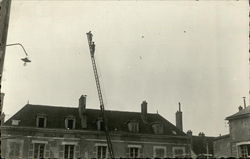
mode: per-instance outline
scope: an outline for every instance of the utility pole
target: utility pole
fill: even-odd
[[[3,70],[4,62],[6,47],[7,38],[8,32],[9,21],[10,13],[11,4],[11,0],[1,0],[0,3],[0,92],[1,96],[0,101],[0,125],[1,125],[4,119],[2,116],[3,101],[3,97],[4,95],[1,90],[2,82],[1,84],[2,80]],[[1,140],[0,143],[0,157],[2,156],[1,151]],[[1,137],[1,132],[0,134],[0,139]]]
[[[90,30],[87,34],[86,32],[87,35],[89,47],[91,58],[94,73],[97,89],[100,105],[101,112],[102,118],[104,124],[105,130],[105,134],[108,147],[109,153],[111,159],[114,158],[114,154],[111,140],[109,132],[108,123],[108,122],[105,115],[105,109],[103,99],[100,83],[98,74],[96,64],[94,55],[95,51],[95,43],[92,41],[93,35],[91,32]]]

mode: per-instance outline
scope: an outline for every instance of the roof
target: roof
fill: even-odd
[[[230,138],[230,134],[225,134],[227,135],[222,135],[215,138],[214,141],[225,139],[229,139]]]
[[[244,108],[238,112],[232,115],[227,117],[226,120],[238,119],[241,118],[248,117],[248,116],[250,113],[250,106],[246,106],[248,107]]]
[[[75,117],[76,121],[75,129],[81,130],[80,119],[79,115],[78,108],[70,107],[47,106],[41,105],[35,105],[27,104],[20,110],[8,120],[3,125],[9,126],[12,124],[12,120],[21,120],[18,126],[31,127],[36,127],[36,119],[37,115],[41,114],[46,115],[47,121],[46,128],[52,128],[65,129],[65,121],[64,121],[67,116],[71,116]],[[127,123],[132,120],[135,120],[139,122],[139,133],[149,134],[153,133],[152,123],[159,122],[163,124],[164,131],[164,135],[171,135],[182,136],[187,135],[175,126],[160,115],[159,114],[147,113],[147,123],[143,122],[140,112],[131,112],[121,111],[105,110],[106,116],[109,123],[109,130],[112,131],[116,130],[117,131],[127,131],[128,133],[128,128]],[[97,130],[97,121],[100,117],[100,110],[96,109],[86,109],[87,123],[87,130]]]
[[[199,155],[203,154],[207,154],[207,143],[208,145],[208,153],[210,154],[214,154],[213,149],[213,141],[215,138],[215,137],[199,136],[192,136],[192,148],[195,153],[195,154]]]

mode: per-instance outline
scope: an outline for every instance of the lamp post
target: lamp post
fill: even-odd
[[[28,55],[24,47],[21,43],[11,43],[13,44],[8,44],[5,46],[13,46],[18,45],[16,46],[21,46],[21,47],[23,50],[26,56],[25,58],[21,58],[21,59],[24,63],[25,66],[27,62],[28,63],[32,61],[28,59]]]

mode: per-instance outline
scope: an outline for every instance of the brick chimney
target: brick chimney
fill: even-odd
[[[180,129],[182,131],[183,131],[183,127],[182,118],[181,105],[179,101],[179,109],[176,113],[176,127]]]
[[[87,123],[86,108],[86,97],[88,96],[84,95],[81,95],[80,99],[79,97],[79,108],[78,106],[79,115],[81,122],[81,127],[83,128],[87,128]]]
[[[143,121],[145,121],[146,123],[147,119],[147,102],[144,100],[141,105],[141,114]]]

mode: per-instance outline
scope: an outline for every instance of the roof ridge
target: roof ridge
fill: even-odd
[[[47,107],[62,108],[67,108],[78,109],[78,107],[72,107],[66,106],[62,106],[48,105],[33,104],[27,104],[23,107],[30,106],[34,106]],[[140,112],[131,111],[125,110],[112,110],[114,109],[107,110],[107,109],[104,111],[109,112],[120,112],[135,113],[142,113]],[[86,110],[99,110],[101,109],[90,108],[86,108]],[[156,113],[147,113],[150,114],[158,114]]]
[[[36,104],[27,104],[23,107],[28,106],[34,106],[47,107],[51,107],[64,108],[77,108],[79,107],[74,107],[64,106],[54,105],[50,105]]]

